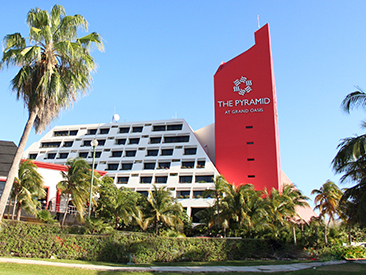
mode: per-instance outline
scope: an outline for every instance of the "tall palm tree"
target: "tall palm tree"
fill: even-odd
[[[321,217],[325,218],[325,216],[328,216],[328,221],[324,228],[326,229],[324,233],[325,237],[325,243],[328,244],[327,235],[327,230],[331,221],[335,222],[334,221],[336,216],[342,214],[338,206],[343,193],[334,182],[327,180],[320,189],[316,189],[312,190],[311,194],[316,196],[314,200],[315,206],[314,210],[318,209]]]
[[[174,198],[172,198],[169,190],[164,187],[158,188],[154,185],[152,191],[149,191],[149,194],[147,208],[143,211],[146,215],[144,222],[145,224],[144,228],[146,229],[149,225],[153,225],[156,235],[160,234],[159,233],[159,228],[163,224],[173,227],[180,227],[184,225],[180,217],[183,211],[183,208],[181,204],[176,202]]]
[[[55,4],[50,12],[37,8],[29,10],[27,17],[27,21],[29,28],[29,34],[27,38],[18,33],[6,35],[3,41],[4,49],[2,58],[0,62],[0,68],[12,66],[20,67],[19,71],[11,81],[12,90],[16,93],[17,99],[22,99],[28,110],[29,116],[6,181],[0,201],[0,221],[3,215],[13,182],[19,166],[22,154],[32,127],[34,126],[37,133],[42,132],[51,121],[58,116],[60,111],[67,108],[78,99],[80,93],[85,93],[90,87],[92,78],[91,73],[96,70],[96,65],[90,53],[90,45],[95,44],[101,51],[103,47],[101,38],[98,33],[94,32],[77,39],[77,30],[80,28],[87,31],[88,23],[82,15],[67,16],[63,7]]]
[[[30,160],[25,160],[20,164],[18,173],[18,177],[15,178],[12,191],[12,196],[14,200],[13,215],[12,215],[14,219],[15,210],[16,208],[16,220],[20,221],[21,209],[22,207],[29,213],[33,215],[37,215],[37,199],[45,196],[47,194],[43,188],[43,180],[42,176],[38,173],[36,165]]]
[[[64,225],[68,209],[69,204],[70,200],[76,208],[78,212],[80,219],[83,220],[83,215],[85,211],[86,204],[88,201],[90,189],[90,184],[91,176],[90,167],[88,163],[82,158],[76,158],[74,159],[69,159],[66,164],[68,168],[67,172],[61,170],[61,175],[63,180],[58,183],[57,187],[61,192],[61,193],[66,199],[66,205],[62,223]],[[95,185],[93,185],[93,193],[96,193]],[[95,204],[95,201],[92,203]]]

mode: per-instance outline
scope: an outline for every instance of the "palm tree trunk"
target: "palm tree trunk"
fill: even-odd
[[[18,202],[17,204],[16,211],[16,220],[19,221],[20,221],[21,213],[21,203]]]
[[[7,203],[13,184],[15,177],[16,176],[18,172],[19,166],[22,156],[23,151],[24,151],[29,134],[33,126],[38,110],[34,110],[30,112],[28,120],[24,129],[23,134],[20,140],[19,145],[17,149],[10,169],[7,178],[2,195],[0,198],[0,222],[2,220]]]
[[[61,225],[62,225],[63,227],[65,222],[68,209],[68,207],[70,199],[70,194],[66,195],[68,196],[67,199],[66,203],[65,210]]]
[[[12,220],[14,220],[15,214],[15,210],[17,202],[17,196],[19,195],[15,194],[13,207],[12,214]]]
[[[294,224],[292,228],[293,229],[293,233],[294,245],[296,246],[297,245],[296,232]]]

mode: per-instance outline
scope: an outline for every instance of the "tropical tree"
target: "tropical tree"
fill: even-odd
[[[20,220],[21,210],[23,208],[29,213],[36,216],[37,214],[38,199],[43,197],[47,194],[43,188],[43,177],[39,174],[37,170],[37,166],[30,160],[25,160],[20,164],[18,172],[18,177],[15,178],[12,191],[11,196],[14,200],[13,214],[12,216],[14,219],[15,209],[16,211],[16,220]]]
[[[128,188],[124,187],[118,188],[114,185],[113,180],[109,177],[104,177],[101,184],[100,189],[97,209],[96,211],[97,217],[101,218],[113,224],[115,229],[123,225],[129,225],[132,221],[136,221],[138,225],[142,226],[142,214],[140,209],[138,206],[138,202],[140,195],[139,193],[132,191]]]
[[[91,44],[95,44],[102,51],[103,45],[100,35],[94,32],[77,39],[78,28],[87,31],[88,23],[82,15],[67,16],[63,7],[59,5],[54,5],[50,12],[38,8],[32,9],[28,12],[27,21],[29,28],[29,37],[24,37],[19,33],[6,35],[3,41],[3,55],[0,61],[0,68],[16,66],[21,68],[11,82],[12,90],[16,93],[17,99],[22,99],[28,110],[29,116],[6,181],[0,201],[0,221],[2,218],[5,208],[20,162],[32,126],[38,134],[58,115],[60,111],[67,108],[78,99],[80,93],[83,94],[91,87],[92,73],[96,68],[96,64],[90,53]]]
[[[61,195],[66,198],[66,204],[63,219],[61,224],[64,225],[70,201],[76,208],[78,212],[80,220],[83,220],[83,216],[85,212],[85,206],[88,201],[89,197],[91,176],[90,167],[88,163],[82,158],[75,158],[73,159],[69,159],[66,164],[67,168],[67,171],[61,171],[61,176],[64,179],[57,184],[57,188],[61,191]],[[96,179],[92,191],[95,195],[97,192],[98,181]],[[95,201],[93,203],[95,206]]]
[[[312,190],[311,194],[316,195],[314,200],[315,206],[314,210],[319,210],[320,216],[324,218],[328,215],[328,221],[324,228],[325,232],[324,233],[325,243],[328,244],[327,234],[328,228],[329,230],[329,225],[331,221],[335,221],[336,216],[342,215],[340,208],[338,206],[343,193],[333,181],[327,180],[320,189],[316,189]]]
[[[181,204],[176,202],[174,198],[171,197],[170,191],[163,187],[157,188],[154,184],[153,190],[149,190],[149,196],[147,199],[148,202],[143,210],[144,215],[144,230],[150,225],[154,227],[156,236],[159,234],[159,228],[165,225],[170,227],[174,227],[178,228],[183,226],[183,223],[181,219],[181,215],[183,211],[183,208]]]

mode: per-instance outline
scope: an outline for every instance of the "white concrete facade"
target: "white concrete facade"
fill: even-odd
[[[93,147],[89,144],[94,138],[99,142],[96,148],[95,169],[102,171],[106,171],[108,176],[112,177],[118,187],[125,186],[134,191],[147,194],[154,184],[158,187],[166,186],[184,207],[189,215],[196,210],[207,207],[213,204],[213,198],[202,198],[202,192],[213,187],[213,179],[219,174],[206,151],[208,146],[200,143],[190,126],[182,119],[171,119],[154,121],[94,124],[82,125],[60,126],[55,127],[37,142],[32,144],[23,154],[23,158],[30,158],[38,161],[64,165],[69,158],[83,157],[92,165]],[[204,135],[200,134],[200,140],[205,140]]]

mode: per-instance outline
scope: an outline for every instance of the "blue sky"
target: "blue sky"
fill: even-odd
[[[318,188],[328,179],[338,182],[339,176],[333,173],[330,164],[337,150],[337,146],[341,138],[363,133],[359,126],[366,113],[360,110],[347,115],[340,110],[340,103],[347,94],[355,90],[355,85],[366,88],[366,1],[345,1],[213,1],[108,1],[82,1],[57,1],[65,7],[67,14],[81,14],[89,21],[89,31],[99,32],[104,38],[105,52],[92,52],[98,64],[98,71],[94,75],[93,89],[88,96],[82,98],[67,111],[61,113],[46,131],[57,125],[66,125],[110,122],[114,111],[120,115],[121,122],[166,119],[176,116],[184,119],[196,130],[214,122],[214,103],[213,76],[221,62],[229,60],[250,48],[254,43],[254,33],[258,28],[258,14],[261,26],[269,22],[271,32],[272,50],[277,92],[280,135],[281,165],[283,170],[299,189],[309,196],[312,189]],[[0,71],[0,122],[0,140],[10,140],[18,143],[27,119],[27,111],[8,87],[17,69]],[[27,0],[3,3],[0,13],[0,39],[9,33],[20,32],[26,37],[28,30],[25,20],[27,12],[36,7],[49,10],[56,2]],[[32,131],[27,146],[41,138]]]

